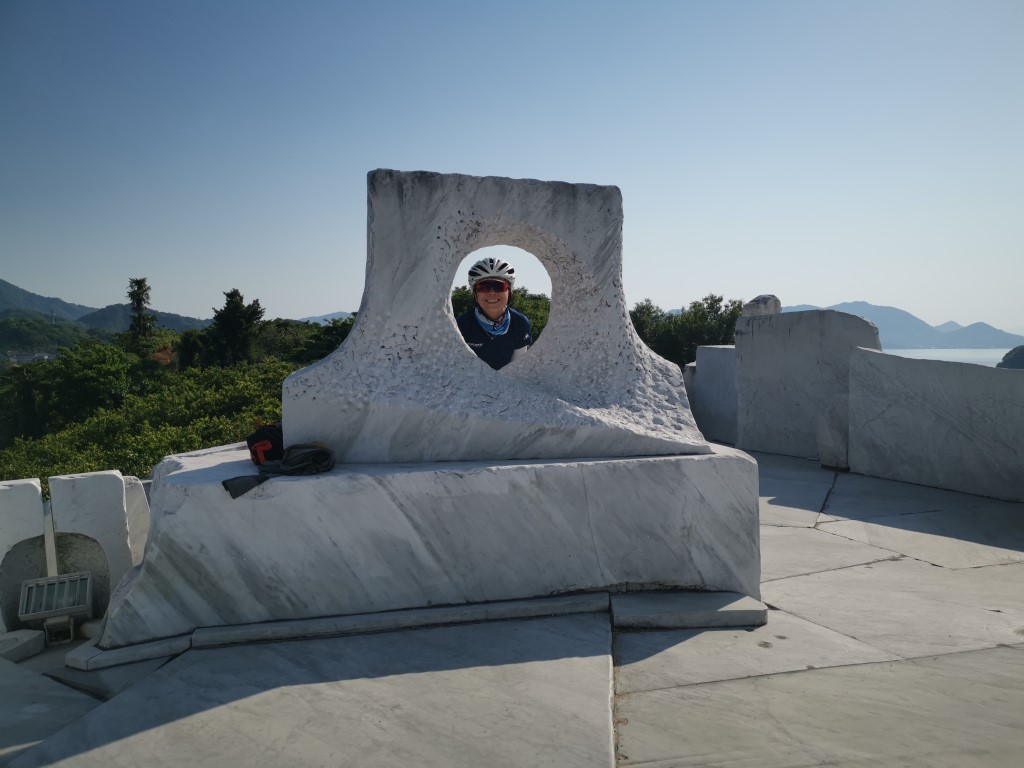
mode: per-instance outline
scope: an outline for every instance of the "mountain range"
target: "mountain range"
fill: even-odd
[[[943,349],[966,348],[1010,349],[1024,344],[1024,336],[1007,332],[981,322],[966,326],[950,321],[934,326],[901,309],[856,301],[832,305],[825,308],[862,316],[878,326],[882,349],[930,348]],[[0,279],[0,322],[7,318],[20,315],[76,323],[82,327],[114,332],[126,332],[130,322],[129,304],[116,304],[98,309],[32,293]],[[206,328],[212,321],[165,312],[150,310],[156,317],[158,326],[178,331]],[[343,318],[351,316],[347,311],[301,318],[305,321],[327,323],[333,318]],[[820,309],[812,304],[783,307],[784,312]]]
[[[882,349],[904,349],[923,348],[946,349],[1010,349],[1024,344],[1024,336],[1003,331],[983,322],[963,326],[950,320],[937,326],[932,326],[908,312],[894,307],[874,305],[866,302],[856,301],[832,305],[824,308],[861,316],[875,324],[879,331]],[[783,312],[811,310],[820,308],[812,305],[798,305],[782,308]]]

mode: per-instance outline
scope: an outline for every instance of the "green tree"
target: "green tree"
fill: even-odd
[[[725,301],[722,296],[710,294],[699,301],[692,302],[688,309],[679,316],[679,326],[678,343],[681,347],[682,364],[695,361],[697,346],[722,345],[734,344],[735,339],[735,329],[736,323],[741,314],[743,302],[739,300]]]
[[[146,277],[141,278],[130,278],[127,293],[130,307],[131,319],[128,333],[136,341],[152,334],[155,323],[155,316],[147,312],[150,301],[150,288]]]
[[[654,352],[681,367],[695,359],[697,346],[732,344],[735,339],[735,325],[742,309],[742,300],[725,301],[721,296],[710,294],[701,300],[692,302],[689,307],[678,314],[667,313],[647,299],[635,305],[630,315],[639,336]]]
[[[347,337],[355,323],[356,316],[354,315],[346,319],[335,318],[329,323],[318,326],[314,323],[315,331],[306,341],[305,345],[301,348],[289,360],[305,365],[321,359],[335,351]]]
[[[214,308],[214,320],[206,332],[213,361],[222,366],[227,366],[252,360],[253,344],[259,323],[265,313],[258,299],[246,304],[243,296],[237,288],[225,293],[225,305],[220,309]]]
[[[996,366],[997,368],[1014,369],[1024,369],[1024,345],[1013,348],[1008,351]]]

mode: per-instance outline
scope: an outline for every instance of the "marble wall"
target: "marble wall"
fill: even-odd
[[[692,380],[688,388],[691,406],[697,424],[706,439],[716,442],[735,445],[737,437],[737,409],[736,354],[734,345],[698,346]]]
[[[880,349],[877,327],[864,318],[832,310],[741,315],[736,327],[737,448],[819,460],[825,466],[844,468],[848,467],[849,371],[850,352],[858,347]]]
[[[1024,372],[963,363],[910,359],[859,348],[851,353],[849,406],[850,412],[850,469],[858,473],[1014,501],[1024,501]]]

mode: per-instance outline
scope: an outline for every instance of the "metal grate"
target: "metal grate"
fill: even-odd
[[[91,617],[92,609],[92,580],[89,572],[77,572],[31,580],[22,582],[18,616],[23,621],[33,621],[55,616]]]

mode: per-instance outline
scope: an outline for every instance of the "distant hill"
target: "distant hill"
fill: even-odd
[[[0,311],[13,310],[21,310],[40,313],[48,317],[64,320],[76,320],[90,312],[94,312],[95,308],[66,302],[60,299],[43,296],[29,292],[6,281],[0,279]]]
[[[943,330],[932,326],[908,312],[894,307],[881,306],[860,301],[842,303],[825,307],[866,318],[878,327],[882,349],[934,348],[939,349],[968,348],[1010,348],[1024,344],[1024,336],[1008,333],[983,323],[976,323],[966,327],[950,322],[944,323],[942,327],[951,330]],[[783,307],[783,312],[800,311],[818,308],[811,305],[801,305],[794,307]]]
[[[348,319],[354,314],[350,312],[342,312],[338,311],[330,314],[300,318],[300,321],[318,323],[324,325],[329,324],[334,319]]]
[[[94,328],[116,333],[124,332],[129,329],[131,322],[130,304],[113,304],[78,318],[78,322],[89,328]],[[197,330],[207,327],[213,321],[194,318],[164,312],[150,310],[150,314],[156,316],[156,326],[176,331]]]
[[[82,325],[75,321],[55,318],[41,312],[19,309],[0,310],[0,354],[8,355],[12,354],[55,353],[59,348],[72,346],[81,339],[89,338],[90,335]]]
[[[962,329],[964,327],[954,321],[948,321],[934,327],[938,330],[945,333]]]

